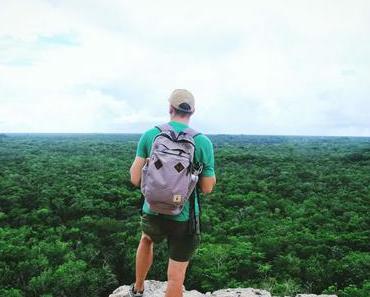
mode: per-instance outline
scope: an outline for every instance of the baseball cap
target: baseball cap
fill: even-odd
[[[195,102],[194,97],[191,92],[185,89],[175,89],[171,94],[168,101],[175,108],[181,111],[190,113],[194,112]]]

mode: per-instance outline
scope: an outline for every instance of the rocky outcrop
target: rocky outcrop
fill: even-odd
[[[247,288],[237,288],[223,289],[212,292],[208,292],[205,294],[199,292],[195,290],[187,291],[183,286],[183,297],[273,297],[270,292],[261,289]],[[156,281],[152,280],[146,280],[144,284],[145,292],[144,297],[164,297],[167,285],[167,282]],[[118,288],[111,294],[110,293],[109,297],[127,297],[128,295],[129,286],[125,285]],[[325,295],[303,294],[299,294],[294,297],[338,297],[335,295]]]

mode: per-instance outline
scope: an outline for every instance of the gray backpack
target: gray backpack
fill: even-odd
[[[174,215],[180,214],[186,202],[192,193],[198,181],[198,176],[203,168],[200,165],[197,169],[193,162],[195,149],[194,137],[199,133],[189,127],[178,133],[167,123],[157,127],[161,132],[155,137],[153,142],[149,160],[144,166],[142,170],[141,183],[141,191],[150,207],[152,211],[157,212],[161,214]]]

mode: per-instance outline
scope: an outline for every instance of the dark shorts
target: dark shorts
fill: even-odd
[[[165,219],[166,218],[146,214],[144,213],[141,217],[141,225],[142,231],[152,239],[154,243],[159,243],[166,238],[167,242],[169,257],[174,260],[182,262],[189,261],[192,256],[200,244],[200,234],[196,234],[192,235],[188,234],[188,221],[183,222]]]

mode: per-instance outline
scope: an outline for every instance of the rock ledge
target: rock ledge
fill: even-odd
[[[273,297],[270,292],[261,289],[247,288],[235,288],[223,289],[212,292],[208,292],[205,294],[199,292],[195,290],[187,291],[183,286],[183,297]],[[145,292],[144,297],[164,297],[166,288],[168,283],[165,281],[146,280],[144,284]],[[116,289],[109,297],[128,297],[129,285],[125,285]],[[335,295],[326,295],[304,294],[299,294],[294,297],[338,297]]]

